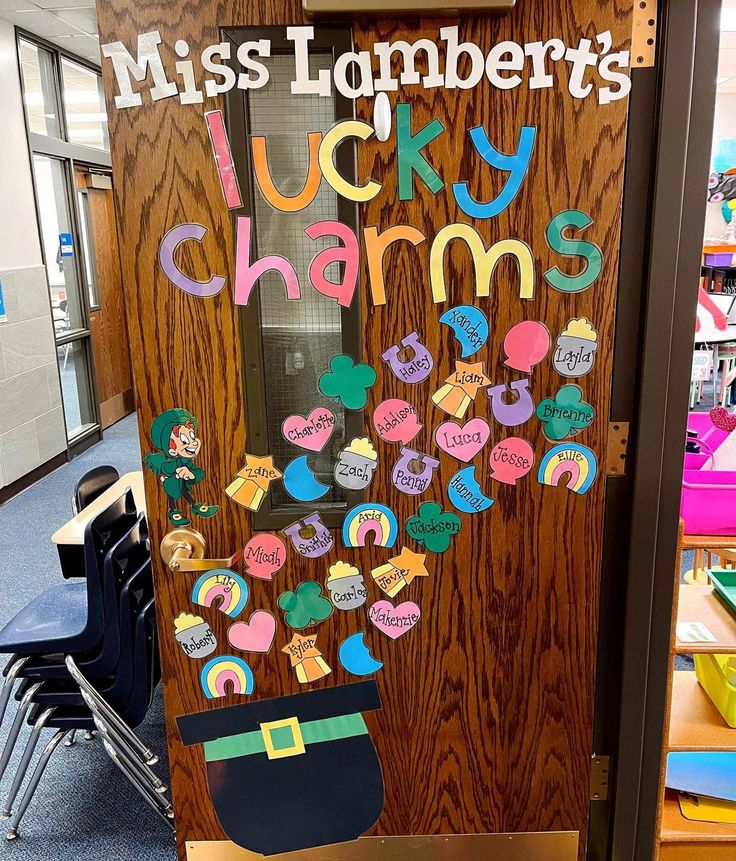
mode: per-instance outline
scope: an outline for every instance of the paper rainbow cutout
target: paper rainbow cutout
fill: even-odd
[[[365,547],[367,535],[372,532],[374,536],[374,546],[393,547],[398,534],[398,524],[394,512],[386,506],[378,503],[364,503],[354,507],[347,512],[342,529],[342,539],[345,547]]]
[[[194,584],[191,597],[192,603],[209,608],[219,599],[218,610],[233,618],[239,615],[245,607],[248,600],[248,586],[242,577],[229,569],[214,569],[201,575]]]
[[[576,493],[583,494],[589,489],[595,478],[597,471],[597,461],[595,453],[587,447],[573,443],[563,443],[554,447],[547,452],[540,463],[538,471],[538,480],[541,484],[558,487],[563,476],[569,476],[564,486]]]
[[[227,683],[231,684],[233,694],[242,695],[252,694],[254,687],[254,679],[252,671],[246,662],[241,657],[225,655],[212,658],[202,668],[200,676],[201,685],[206,697],[212,699],[227,696]]]

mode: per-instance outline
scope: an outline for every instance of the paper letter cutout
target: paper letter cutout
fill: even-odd
[[[400,380],[409,384],[414,384],[424,381],[430,374],[434,365],[434,360],[428,349],[420,341],[417,332],[413,332],[401,339],[400,344],[389,347],[382,355],[383,361],[387,363],[396,377]],[[398,355],[403,349],[408,349],[412,354],[411,359],[405,361]]]
[[[250,264],[250,249],[251,219],[247,217],[237,217],[237,224],[235,292],[234,301],[235,305],[247,305],[252,291],[258,278],[266,272],[272,270],[277,271],[283,278],[288,299],[297,300],[301,298],[301,291],[298,276],[292,264],[286,258],[276,255],[268,255]]]
[[[483,347],[487,341],[489,334],[488,320],[483,312],[474,306],[460,305],[445,311],[439,319],[440,323],[448,325],[461,347],[461,358],[467,358]]]
[[[543,360],[549,351],[551,344],[551,336],[545,325],[537,321],[525,320],[513,326],[505,336],[503,344],[504,352],[506,357],[503,363],[506,367],[526,373],[531,373],[532,367]]]
[[[373,604],[368,611],[368,618],[376,628],[391,639],[395,640],[413,628],[420,619],[421,611],[416,603],[409,601],[404,602],[395,607],[388,600],[382,599]]]
[[[416,553],[403,546],[400,555],[389,558],[388,562],[371,570],[371,577],[381,590],[390,597],[394,597],[407,586],[417,577],[426,577],[429,573],[425,566],[426,554]]]
[[[396,136],[397,140],[399,200],[413,200],[413,175],[415,171],[434,195],[444,188],[444,182],[420,151],[444,131],[444,126],[436,117],[413,136],[411,131],[412,123],[410,103],[397,103],[396,108]]]
[[[452,537],[458,533],[462,526],[462,522],[456,514],[445,511],[437,502],[424,502],[419,506],[417,514],[409,518],[406,522],[406,532],[411,538],[431,552],[440,553],[444,552],[449,548]]]
[[[373,546],[392,547],[395,542],[398,532],[398,524],[394,512],[386,506],[376,503],[363,503],[354,507],[347,512],[342,529],[342,539],[345,547],[361,547],[366,546],[367,535],[373,533]]]
[[[570,442],[559,444],[548,451],[540,463],[538,471],[538,480],[541,484],[558,487],[562,479],[566,476],[567,480],[565,487],[578,494],[585,494],[594,481],[597,471],[597,460],[593,451],[585,446]]]
[[[364,632],[358,632],[346,638],[341,644],[338,651],[338,656],[340,663],[347,672],[359,676],[371,675],[377,672],[383,667],[383,663],[373,658],[368,648],[364,642]]]
[[[200,682],[206,697],[212,699],[227,696],[229,684],[234,695],[247,695],[252,693],[254,688],[254,678],[251,669],[243,659],[235,656],[218,656],[209,660],[203,667],[200,674]]]
[[[490,296],[490,285],[495,268],[501,257],[507,254],[512,255],[517,261],[520,278],[519,296],[523,299],[533,299],[535,278],[534,269],[534,261],[530,248],[519,239],[507,239],[494,243],[487,251],[477,231],[469,225],[458,223],[446,225],[436,235],[430,251],[430,278],[433,302],[437,303],[447,301],[444,273],[444,262],[445,250],[451,241],[461,239],[468,245],[474,265],[477,297],[486,297]]]
[[[470,420],[461,426],[451,421],[444,422],[435,429],[435,443],[441,450],[464,463],[468,463],[478,454],[488,441],[490,437],[490,426],[484,418],[477,417]]]
[[[283,485],[286,492],[296,501],[309,502],[322,498],[329,492],[330,486],[318,481],[313,470],[308,466],[307,455],[301,455],[293,460],[285,467],[283,477]]]
[[[205,622],[203,618],[187,612],[181,612],[174,620],[174,628],[175,638],[186,655],[191,658],[198,659],[210,655],[217,647],[217,641],[209,623]]]
[[[478,203],[469,194],[467,181],[453,184],[453,193],[458,205],[466,215],[472,218],[482,219],[494,217],[504,211],[516,196],[525,178],[529,165],[536,134],[536,127],[521,126],[516,154],[510,156],[497,150],[491,143],[484,128],[479,126],[469,130],[470,139],[481,158],[491,166],[509,173],[506,183],[497,197],[486,203]]]
[[[217,295],[223,288],[227,280],[225,276],[214,275],[206,282],[197,281],[186,276],[178,267],[175,262],[175,253],[178,246],[182,241],[191,239],[201,242],[207,232],[207,228],[199,224],[185,223],[171,228],[164,237],[159,245],[158,260],[164,273],[171,283],[181,290],[191,295],[205,298]]]
[[[439,465],[440,461],[427,455],[415,451],[406,447],[402,447],[399,458],[392,472],[392,482],[397,489],[410,495],[418,495],[425,492],[431,484],[434,471]]]
[[[326,581],[326,585],[332,604],[338,609],[347,611],[356,609],[364,604],[368,595],[361,572],[358,568],[345,562],[339,561],[329,567],[329,573]]]
[[[511,427],[520,425],[528,420],[534,412],[534,404],[529,391],[529,380],[525,379],[511,382],[508,387],[504,384],[497,385],[489,389],[487,395],[490,400],[494,419],[500,424]],[[517,399],[511,404],[504,402],[503,398],[508,388],[517,393]]]
[[[351,184],[340,175],[334,164],[334,151],[343,140],[353,137],[366,141],[373,135],[374,131],[370,124],[357,120],[347,120],[336,123],[325,135],[319,149],[319,162],[323,175],[335,192],[348,200],[364,203],[373,199],[381,190],[383,184],[370,180],[362,187]]]
[[[491,468],[491,477],[502,483],[513,485],[530,471],[534,463],[534,450],[527,440],[517,437],[509,437],[497,443],[492,449],[489,460]]]
[[[225,202],[229,209],[239,208],[242,204],[240,191],[222,111],[216,110],[205,112],[205,118]]]
[[[408,225],[397,225],[388,228],[379,234],[377,228],[373,226],[364,228],[364,240],[372,299],[374,306],[386,304],[386,295],[383,266],[383,260],[385,252],[390,245],[397,241],[404,240],[411,242],[415,247],[427,239],[424,234],[416,228]]]
[[[373,415],[373,424],[380,438],[386,442],[406,444],[416,437],[422,429],[423,425],[419,422],[415,408],[409,402],[398,399],[388,399],[381,402],[375,409]]]
[[[292,213],[302,210],[311,204],[317,195],[321,181],[322,175],[319,164],[319,150],[322,140],[322,132],[308,132],[307,137],[309,160],[308,173],[302,190],[296,195],[289,197],[282,195],[274,184],[268,165],[265,136],[253,136],[251,141],[253,160],[253,171],[262,194],[266,201],[275,209],[279,211]]]
[[[271,533],[257,533],[246,544],[243,551],[243,559],[245,566],[245,572],[254,578],[271,581],[273,577],[283,566],[286,560],[286,546],[279,536]]]
[[[351,357],[342,354],[333,357],[330,361],[330,370],[319,377],[318,388],[321,394],[350,410],[361,410],[367,402],[368,396],[368,390],[376,383],[376,371],[369,365],[360,363],[356,364]]]
[[[557,372],[566,377],[578,377],[587,374],[593,367],[598,346],[598,335],[587,318],[582,317],[571,319],[564,330],[559,334],[552,360],[553,366]]]
[[[325,407],[315,407],[306,418],[298,414],[287,417],[282,424],[282,435],[284,439],[296,446],[314,452],[321,452],[331,437],[335,427],[335,415],[331,410]]]
[[[553,399],[547,398],[539,403],[536,410],[536,415],[543,424],[543,431],[546,438],[552,442],[562,440],[569,436],[573,436],[590,425],[595,417],[595,411],[592,406],[582,400],[582,391],[580,387],[574,384],[568,384],[561,387]]]
[[[304,231],[310,239],[315,240],[324,236],[335,236],[343,242],[343,246],[330,246],[318,252],[309,264],[309,278],[317,292],[329,298],[336,299],[339,305],[346,307],[351,305],[357,283],[359,262],[359,249],[357,237],[350,227],[337,221],[321,221],[308,226]],[[332,282],[326,278],[325,271],[329,265],[336,262],[344,265],[342,282]]]
[[[231,646],[242,651],[258,653],[269,653],[276,636],[276,620],[272,614],[264,610],[256,610],[251,615],[248,622],[241,621],[235,623],[228,628],[227,637]]]
[[[343,449],[339,453],[334,472],[336,483],[343,488],[356,491],[365,489],[371,482],[378,464],[378,457],[374,447],[369,439],[356,437]]]
[[[554,251],[563,255],[583,257],[587,265],[578,275],[572,276],[565,275],[556,266],[544,272],[544,277],[551,286],[562,292],[580,292],[591,286],[600,275],[602,268],[602,254],[597,245],[583,240],[565,238],[566,228],[573,227],[582,230],[593,223],[589,216],[577,210],[567,210],[554,217],[550,222],[546,231],[546,237],[549,247]]]
[[[332,548],[334,541],[332,534],[324,525],[318,512],[314,512],[302,520],[291,524],[283,529],[282,531],[290,540],[294,549],[301,555],[310,558],[317,558],[328,552]]]
[[[457,509],[463,512],[472,514],[484,511],[492,506],[494,500],[485,496],[475,476],[475,466],[471,465],[457,472],[451,479],[448,485],[448,497],[451,504]]]

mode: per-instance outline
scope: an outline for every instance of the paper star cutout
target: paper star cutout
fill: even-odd
[[[491,380],[484,373],[482,362],[471,363],[467,363],[460,361],[456,361],[455,366],[455,372],[446,379],[446,383],[459,387],[469,398],[474,399],[479,389],[491,385]]]
[[[239,477],[251,480],[262,490],[267,491],[271,481],[281,478],[283,474],[273,465],[273,456],[258,457],[250,454],[246,454],[246,464],[238,473]]]
[[[323,654],[316,647],[317,634],[313,634],[304,636],[295,632],[290,642],[280,650],[289,655],[291,666],[295,666],[301,663],[305,659],[311,657],[319,657]]]
[[[429,574],[424,564],[426,558],[426,554],[416,553],[403,546],[400,554],[388,560],[400,571],[408,585],[412,582],[415,577],[423,577]]]

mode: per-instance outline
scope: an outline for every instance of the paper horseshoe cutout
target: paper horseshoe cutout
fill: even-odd
[[[332,534],[323,523],[319,512],[314,512],[302,520],[289,525],[281,531],[289,538],[294,548],[299,554],[308,558],[317,558],[328,552],[332,548],[334,541]]]
[[[504,401],[504,396],[507,391],[507,387],[504,383],[490,388],[487,393],[491,406],[494,418],[499,424],[510,427],[519,425],[527,421],[534,412],[534,404],[529,391],[529,380],[525,379],[511,382],[508,387],[519,396],[514,403],[509,404]]]
[[[434,471],[440,464],[439,460],[403,446],[398,460],[394,467],[392,474],[392,482],[397,489],[410,495],[418,495],[426,491],[431,483]]]
[[[420,341],[417,332],[413,332],[401,339],[400,345],[391,346],[382,355],[383,361],[387,363],[396,377],[403,382],[414,384],[424,381],[430,374],[434,365],[434,360],[430,352]],[[405,361],[399,354],[408,349],[413,356]]]

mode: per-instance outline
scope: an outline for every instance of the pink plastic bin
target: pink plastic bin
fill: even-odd
[[[714,452],[728,436],[728,432],[713,427],[708,413],[690,412],[688,418],[688,430],[697,431],[702,450],[701,454],[685,453],[680,514],[685,523],[685,533],[697,535],[736,535],[736,471],[717,471],[707,468],[711,463],[710,451]]]

